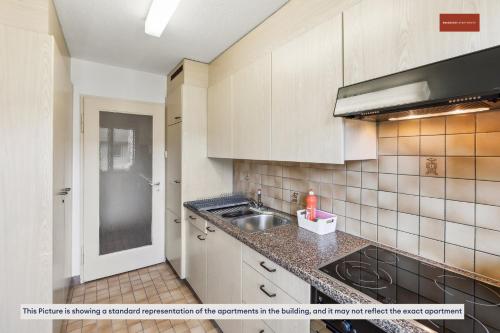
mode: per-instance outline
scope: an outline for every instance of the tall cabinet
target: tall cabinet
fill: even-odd
[[[166,150],[166,194],[166,257],[180,277],[185,278],[185,264],[187,255],[186,242],[188,235],[188,227],[187,214],[182,205],[184,202],[232,191],[232,161],[208,158],[207,149],[207,111],[208,65],[184,59],[168,76],[167,85],[166,117],[167,121]]]
[[[60,332],[61,321],[41,321],[19,320],[19,304],[65,303],[68,295],[71,264],[71,138],[72,90],[69,55],[52,1],[28,1],[12,1],[2,7],[0,18],[0,126],[0,171],[0,222],[1,226],[0,241],[3,249],[0,254],[0,266],[6,274],[0,274],[1,293],[0,316],[0,332]]]

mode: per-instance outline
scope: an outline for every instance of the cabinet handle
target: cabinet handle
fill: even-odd
[[[181,116],[177,116],[173,118],[175,119],[178,120],[176,119],[181,119]]]
[[[202,241],[206,240],[206,237],[204,238],[203,239],[201,235],[197,235],[197,238]]]
[[[174,180],[174,183],[179,184],[182,182],[179,180]]]
[[[269,272],[276,272],[276,269],[274,268],[270,268],[266,266],[264,261],[261,261],[260,264],[261,268],[262,267]]]
[[[207,225],[206,230],[210,232],[214,232],[216,231],[212,229],[208,226]]]
[[[269,293],[269,292],[265,290],[265,285],[260,285],[259,289],[269,297],[271,298],[276,297],[276,293]]]
[[[262,330],[259,331],[259,333],[264,333],[266,331],[262,329]]]
[[[194,220],[196,220],[196,217],[194,217],[191,215],[189,215],[189,219]]]
[[[174,219],[174,222],[179,224],[180,223],[181,223],[180,219]]]

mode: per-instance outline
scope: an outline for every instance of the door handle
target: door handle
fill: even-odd
[[[265,285],[260,285],[259,289],[269,297],[271,298],[276,297],[276,293],[270,293],[266,290],[265,289]]]
[[[204,238],[203,239],[201,235],[197,235],[197,238],[202,241],[206,240],[206,237]]]
[[[174,219],[174,222],[178,224],[182,223],[181,222],[180,219]]]
[[[266,266],[264,261],[261,261],[260,264],[261,268],[262,267],[269,272],[276,272],[276,269],[274,268],[270,268]]]
[[[206,230],[210,232],[215,232],[215,230],[211,229],[209,225],[208,227],[207,225]]]

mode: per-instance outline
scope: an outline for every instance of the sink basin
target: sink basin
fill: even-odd
[[[230,222],[234,225],[245,231],[250,232],[263,231],[273,227],[289,224],[290,220],[276,215],[270,214],[260,214],[256,215],[238,218]]]

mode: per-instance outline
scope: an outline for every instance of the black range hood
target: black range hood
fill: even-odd
[[[397,120],[484,111],[500,108],[500,46],[475,52],[367,81],[339,88],[334,112],[334,116],[372,120]]]

